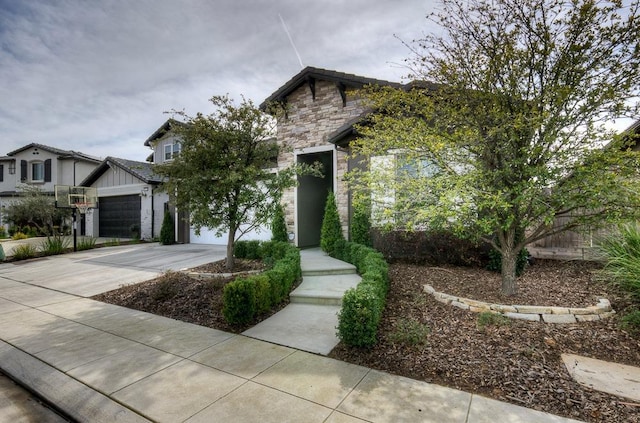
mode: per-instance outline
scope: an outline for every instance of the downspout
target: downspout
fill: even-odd
[[[154,230],[155,224],[154,226],[155,220],[154,200],[154,191],[155,187],[151,185],[151,237],[153,241],[154,235]]]

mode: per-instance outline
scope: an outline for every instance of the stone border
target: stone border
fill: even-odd
[[[426,284],[424,287],[424,291],[431,295],[439,302],[474,312],[488,312],[501,314],[508,318],[532,321],[542,321],[546,323],[571,323],[601,320],[612,316],[617,313],[612,308],[609,300],[604,298],[600,298],[597,305],[580,308],[545,306],[515,305],[506,305],[489,303],[455,296],[438,292],[430,285]]]
[[[230,273],[204,273],[196,272],[185,270],[181,270],[181,272],[186,274],[192,277],[205,279],[224,278],[246,275],[258,274],[264,272],[264,270],[255,270],[242,272]]]

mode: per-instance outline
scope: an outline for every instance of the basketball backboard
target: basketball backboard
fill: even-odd
[[[84,209],[97,208],[98,204],[97,189],[93,187],[72,186],[64,185],[55,185],[55,204],[57,208]]]

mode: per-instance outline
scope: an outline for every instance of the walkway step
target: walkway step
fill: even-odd
[[[313,249],[309,250],[301,250],[301,264],[303,277],[308,276],[336,275],[347,274],[356,274],[356,267],[353,265],[333,258],[327,255],[319,249]]]
[[[305,276],[301,285],[291,292],[290,299],[292,303],[300,303],[341,306],[344,292],[351,288],[355,288],[361,280],[360,276],[356,274],[339,274],[337,275],[309,276]]]

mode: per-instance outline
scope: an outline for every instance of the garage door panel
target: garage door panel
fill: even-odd
[[[99,233],[100,237],[115,238],[128,238],[132,237],[131,227],[135,225],[139,227],[141,220],[141,200],[139,195],[130,195],[126,196],[104,197],[99,198]]]

